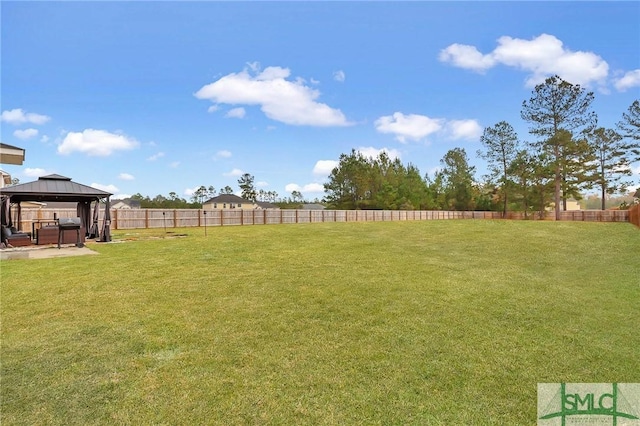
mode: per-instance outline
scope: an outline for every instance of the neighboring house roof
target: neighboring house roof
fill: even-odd
[[[22,165],[24,161],[25,157],[25,150],[21,148],[6,144],[0,142],[0,163],[5,164]]]
[[[240,197],[233,194],[223,194],[212,198],[204,202],[203,204],[218,203],[223,203],[244,204],[253,204],[253,202],[249,200]]]
[[[141,203],[139,200],[135,200],[128,198],[124,199],[114,200],[111,206],[111,208],[115,209],[124,208],[125,206],[132,209],[137,209],[141,208]]]
[[[280,208],[276,205],[268,202],[256,202],[256,204],[259,208],[264,209],[278,209]]]
[[[326,209],[326,207],[320,204],[314,203],[310,203],[308,204],[303,204],[302,207],[303,210],[322,210]]]
[[[66,177],[55,174],[41,177],[36,181],[17,185],[1,189],[0,193],[11,197],[11,203],[23,201],[67,201],[90,200],[98,198],[107,198],[112,195],[111,193],[71,181],[71,178]]]

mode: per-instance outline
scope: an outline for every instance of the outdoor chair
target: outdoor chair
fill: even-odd
[[[32,244],[31,237],[31,233],[18,231],[15,227],[2,226],[2,240],[6,245],[8,247],[27,246]]]

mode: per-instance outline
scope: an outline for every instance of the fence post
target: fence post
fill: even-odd
[[[177,210],[174,209],[173,212],[173,222],[174,228],[177,228]]]

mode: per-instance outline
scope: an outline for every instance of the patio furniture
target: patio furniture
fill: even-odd
[[[37,230],[44,226],[57,226],[58,222],[58,221],[57,217],[53,219],[36,219],[32,220],[32,234],[33,236],[37,235]]]
[[[32,244],[31,235],[30,233],[18,231],[16,228],[12,227],[2,226],[2,241],[8,246],[18,247],[23,246],[27,246]]]
[[[58,244],[59,235],[59,231],[58,226],[44,226],[41,228],[36,230],[36,244],[39,245],[54,244]],[[77,244],[77,237],[76,233],[67,232],[63,232],[61,242],[63,244]],[[80,240],[83,244],[85,241],[85,233],[84,228],[80,228]]]

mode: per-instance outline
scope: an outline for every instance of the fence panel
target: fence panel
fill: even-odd
[[[629,222],[630,222],[639,227],[640,227],[640,204],[637,204],[633,206],[628,210],[628,218]]]
[[[118,210],[114,210],[112,216],[112,225],[113,229],[124,229],[147,228],[148,224],[146,219],[148,211],[146,210],[130,209],[122,209]]]

